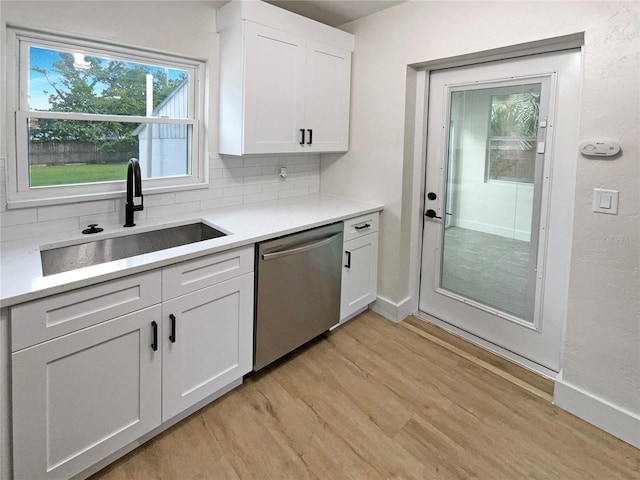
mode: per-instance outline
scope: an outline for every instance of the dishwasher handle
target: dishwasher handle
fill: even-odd
[[[311,243],[301,245],[295,248],[280,251],[271,253],[263,254],[262,257],[263,260],[269,260],[295,254],[301,253],[318,248],[331,242],[342,235],[342,232],[340,232],[330,236]]]

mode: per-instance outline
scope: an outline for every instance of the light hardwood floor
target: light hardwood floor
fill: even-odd
[[[574,479],[640,479],[640,451],[550,404],[552,383],[496,357],[413,317],[398,326],[369,311],[304,347],[283,360],[247,378],[242,386],[206,407],[93,476],[92,480],[139,479],[400,479]]]

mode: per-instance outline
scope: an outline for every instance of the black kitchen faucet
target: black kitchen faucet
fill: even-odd
[[[142,180],[139,160],[135,158],[130,158],[127,167],[127,176],[125,214],[125,222],[124,227],[130,227],[135,226],[134,219],[134,212],[143,210]],[[140,197],[140,205],[134,205],[134,197]]]

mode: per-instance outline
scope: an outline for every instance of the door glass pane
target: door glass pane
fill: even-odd
[[[538,210],[534,203],[534,192],[541,169],[537,163],[543,155],[536,155],[536,141],[539,112],[541,85],[536,84],[451,91],[450,104],[450,128],[448,142],[448,157],[445,228],[442,241],[441,288],[528,321],[533,321],[533,305],[535,293],[535,266],[536,262]]]

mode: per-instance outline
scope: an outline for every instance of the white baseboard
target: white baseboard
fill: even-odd
[[[407,317],[416,313],[418,309],[418,305],[417,298],[413,300],[410,296],[405,299],[398,305],[398,315],[399,321],[403,321]]]
[[[554,404],[563,409],[620,439],[640,449],[640,415],[628,411],[563,380],[561,372],[556,381],[554,389]]]
[[[381,296],[377,296],[376,301],[369,307],[375,312],[383,316],[394,323],[399,323],[414,312],[413,305],[410,297],[397,304]]]

